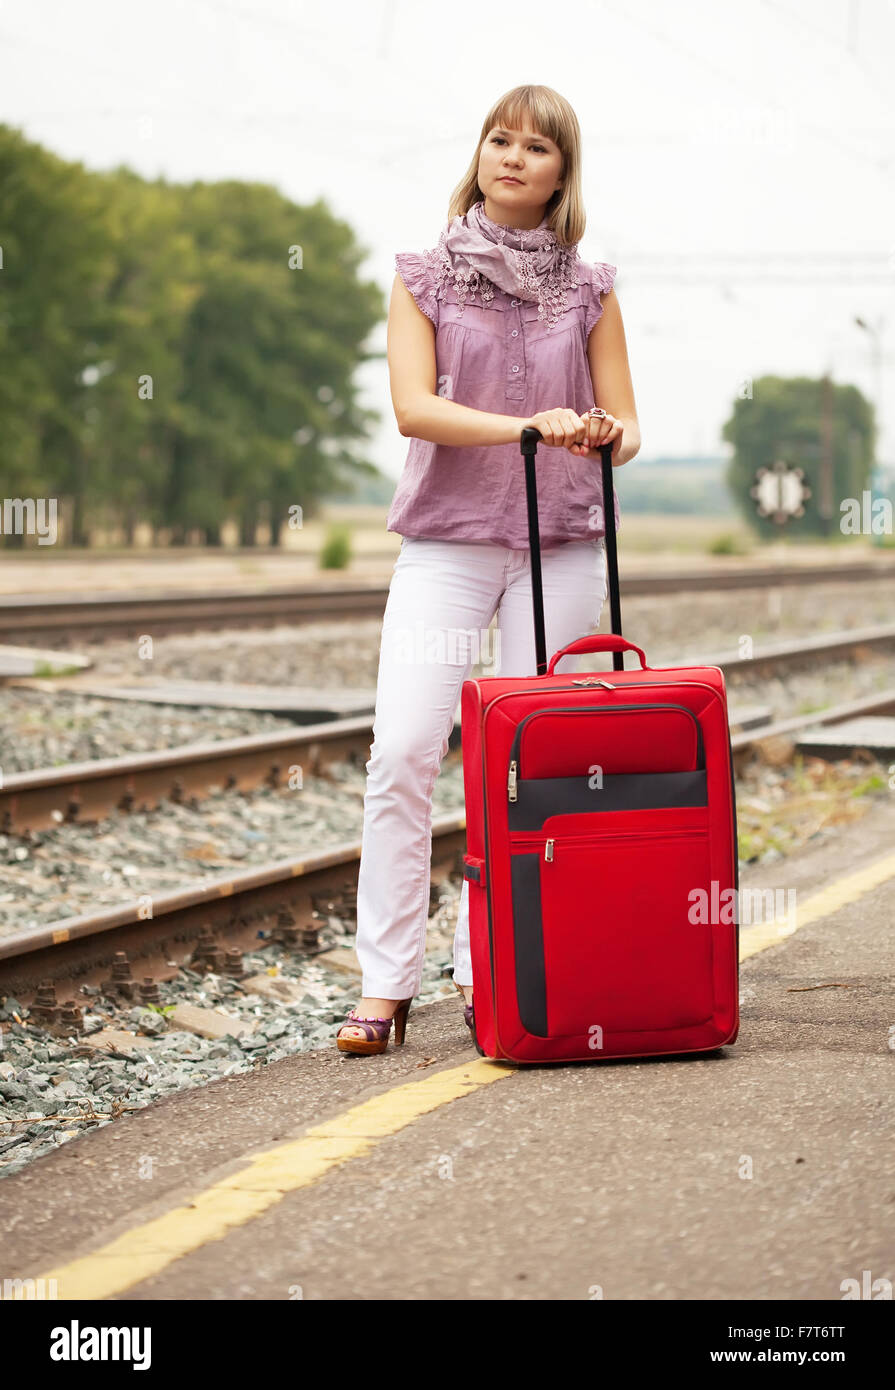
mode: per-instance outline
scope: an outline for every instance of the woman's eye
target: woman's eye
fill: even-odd
[[[530,148],[539,153],[548,153],[545,147],[538,145],[532,145]],[[491,143],[506,143],[505,139],[502,137],[492,137]]]

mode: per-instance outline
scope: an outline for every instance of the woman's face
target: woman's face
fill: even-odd
[[[485,212],[490,217],[489,203],[500,211],[512,210],[517,213],[540,212],[560,184],[562,157],[559,147],[551,140],[538,134],[526,123],[526,129],[491,128],[480,150],[478,170],[478,184],[485,198]]]

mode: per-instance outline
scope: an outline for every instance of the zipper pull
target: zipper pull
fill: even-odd
[[[515,760],[511,760],[509,767],[508,788],[508,798],[511,803],[517,801],[517,764]]]
[[[554,855],[554,839],[551,838],[546,841],[545,848],[545,861],[552,862]]]

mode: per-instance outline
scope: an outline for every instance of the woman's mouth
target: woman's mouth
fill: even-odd
[[[500,181],[516,184],[521,184],[522,181],[512,176],[501,176]]]

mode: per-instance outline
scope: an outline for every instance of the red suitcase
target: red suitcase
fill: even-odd
[[[521,433],[528,505],[537,670],[534,677],[469,679],[462,684],[461,715],[467,838],[464,870],[469,886],[476,1047],[483,1056],[533,1063],[704,1052],[735,1041],[738,1029],[738,870],[735,795],[724,675],[718,667],[648,668],[643,651],[621,637],[611,449],[601,449],[608,580],[613,634],[582,637],[546,660],[535,466],[539,431],[528,427]],[[552,673],[562,654],[613,651],[613,670],[605,675]],[[624,650],[637,654],[639,667],[623,670]]]

